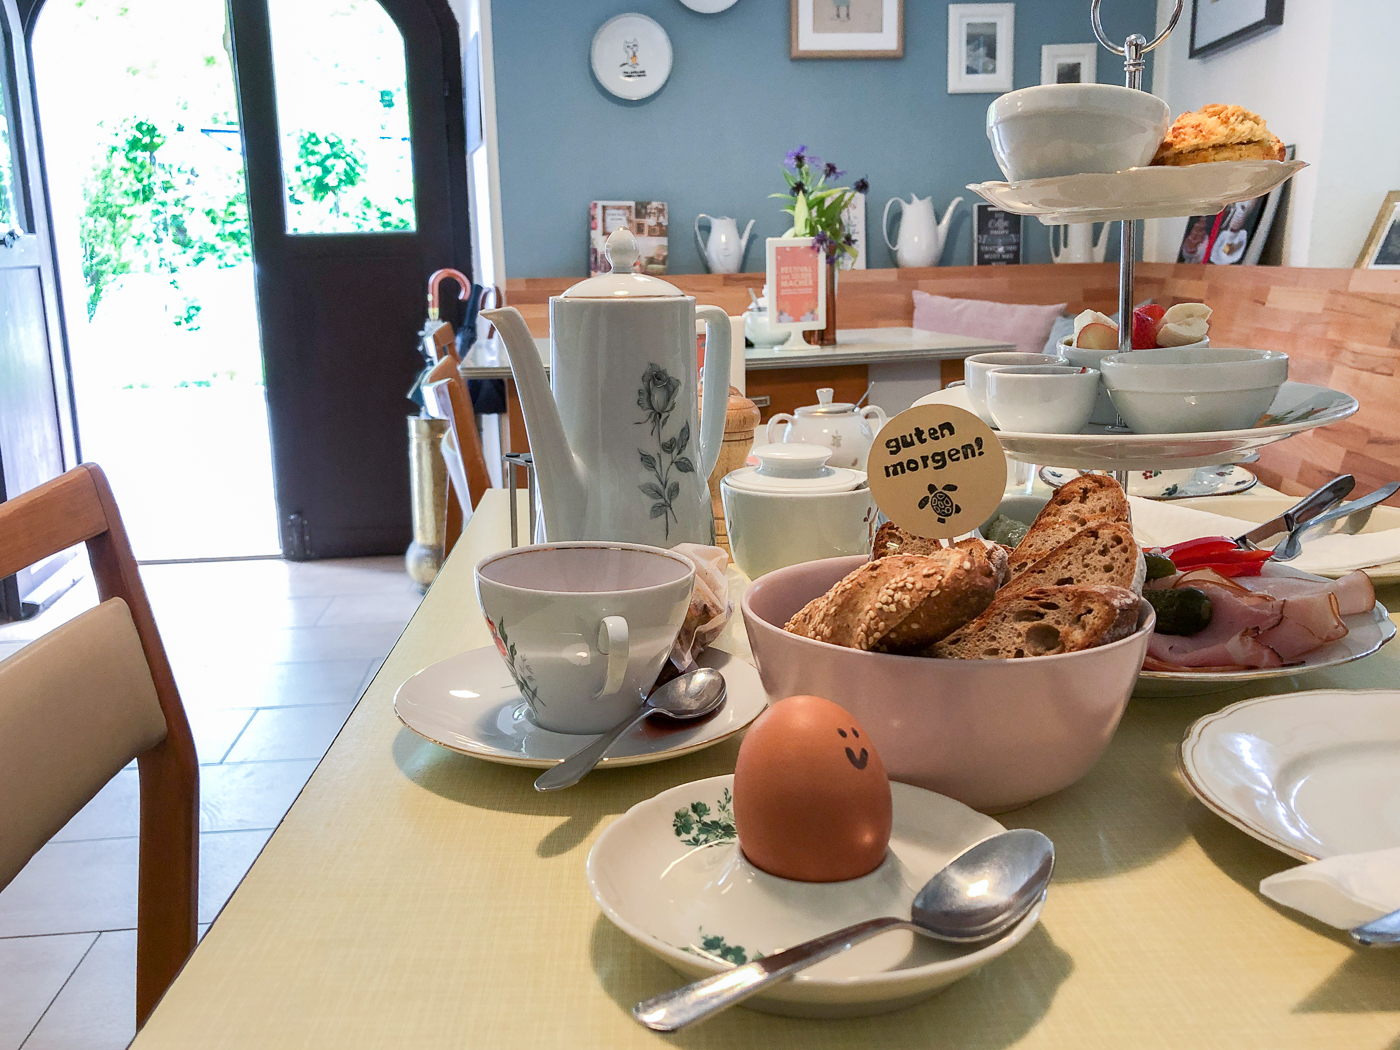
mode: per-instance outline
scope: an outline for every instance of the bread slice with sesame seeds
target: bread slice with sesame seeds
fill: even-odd
[[[864,564],[798,611],[784,627],[788,632],[819,641],[869,651],[912,653],[923,651],[982,612],[991,603],[997,587],[996,574],[984,550],[969,548],[947,548],[924,555],[892,555]]]

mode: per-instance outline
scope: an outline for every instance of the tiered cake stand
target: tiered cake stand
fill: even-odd
[[[1136,219],[1214,214],[1230,204],[1258,197],[1278,187],[1306,164],[1296,161],[1258,160],[1134,168],[1112,173],[1090,173],[1015,182],[987,182],[967,186],[995,206],[1013,213],[1038,217],[1044,225],[1120,221],[1119,331],[1121,352],[1131,352]],[[1265,418],[1248,430],[1160,435],[1137,435],[1122,426],[1090,426],[1076,435],[999,432],[998,436],[1009,458],[1036,464],[1113,472],[1126,487],[1127,473],[1241,462],[1254,458],[1259,448],[1304,431],[1340,421],[1358,410],[1357,400],[1341,392],[1309,384],[1285,382]],[[1151,43],[1141,34],[1130,35],[1122,46],[1111,43],[1102,29],[1099,0],[1092,0],[1091,17],[1095,35],[1104,48],[1124,58],[1126,87],[1141,90],[1146,53],[1159,46],[1173,30],[1182,12],[1183,0],[1177,0],[1169,25]]]

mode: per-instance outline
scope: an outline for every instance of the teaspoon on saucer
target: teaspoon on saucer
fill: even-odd
[[[1054,867],[1054,845],[1045,835],[1030,829],[1014,829],[994,835],[959,854],[925,884],[914,898],[909,919],[887,916],[858,923],[644,1001],[633,1008],[633,1016],[654,1031],[673,1032],[746,999],[771,985],[880,933],[903,928],[937,940],[966,944],[994,940],[1020,921],[1044,895]]]

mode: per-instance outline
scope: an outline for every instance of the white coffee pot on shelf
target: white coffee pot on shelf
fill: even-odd
[[[699,250],[712,273],[739,273],[755,220],[750,219],[742,235],[739,234],[736,220],[729,217],[714,217],[701,213],[695,220],[695,231]],[[703,238],[700,227],[702,219],[709,223],[710,231],[708,239]]]
[[[1054,263],[1076,263],[1103,262],[1105,259],[1111,222],[1106,222],[1103,226],[1097,239],[1093,235],[1092,223],[1074,224],[1050,227],[1051,250]]]
[[[768,443],[795,442],[828,447],[833,452],[828,462],[831,467],[865,470],[869,452],[875,437],[887,421],[886,412],[874,405],[859,410],[854,403],[833,403],[834,392],[832,388],[817,389],[818,404],[797,408],[794,414],[780,413],[770,418],[765,431]]]
[[[882,231],[886,244],[895,255],[897,267],[924,267],[937,265],[941,257],[949,224],[957,207],[964,198],[958,197],[951,202],[941,220],[937,219],[931,197],[919,198],[912,194],[908,202],[893,197],[887,202],[882,219]],[[900,204],[902,213],[897,243],[891,243],[888,234],[888,221],[891,205]]]
[[[519,394],[541,496],[536,539],[622,541],[669,547],[682,542],[714,544],[714,518],[708,482],[721,450],[728,403],[727,383],[698,394],[696,320],[705,322],[706,364],[724,377],[730,374],[731,323],[723,308],[701,305],[665,280],[632,271],[639,254],[635,237],[625,226],[610,234],[605,250],[613,270],[580,282],[549,301],[551,373],[547,376],[534,340],[521,314],[511,307],[482,312],[504,341]]]

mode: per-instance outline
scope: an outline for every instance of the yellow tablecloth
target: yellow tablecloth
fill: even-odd
[[[1400,646],[1340,669],[1202,697],[1133,700],[1106,755],[1080,784],[1000,819],[1008,825],[1037,827],[1055,840],[1059,863],[1041,925],[1018,948],[922,1006],[878,1017],[838,1021],[793,1020],[737,1009],[675,1037],[643,1031],[628,1015],[635,1001],[678,984],[681,978],[601,918],[584,882],[585,857],[600,829],[631,805],[673,785],[733,770],[737,741],[672,762],[596,773],[577,789],[544,796],[532,790],[533,771],[474,761],[432,745],[400,725],[390,705],[399,682],[429,663],[489,642],[474,596],[472,569],[479,557],[509,544],[504,491],[488,494],[445,568],[314,776],[134,1044],[138,1048],[596,1048],[677,1045],[696,1048],[1001,1048],[1341,1048],[1371,1050],[1400,1047],[1400,951],[1358,951],[1339,933],[1272,906],[1257,894],[1258,880],[1293,863],[1209,813],[1187,792],[1175,769],[1176,746],[1192,719],[1248,695],[1303,688],[1400,686]]]

